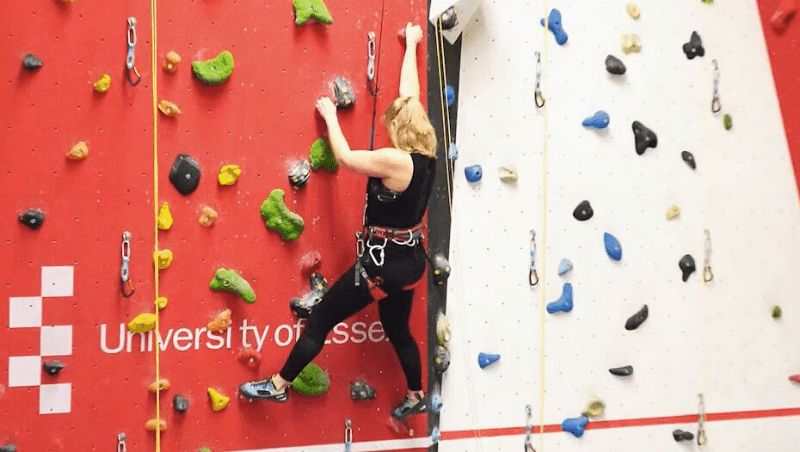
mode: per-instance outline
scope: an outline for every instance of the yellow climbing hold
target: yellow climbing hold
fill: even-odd
[[[679,215],[680,211],[679,207],[676,205],[671,205],[668,209],[666,213],[666,219],[669,220],[673,219]]]
[[[154,303],[158,308],[162,310],[166,308],[168,304],[168,299],[165,297],[158,297]]]
[[[99,92],[105,92],[109,89],[111,80],[110,76],[107,74],[103,74],[103,76],[92,85],[94,89]]]
[[[226,309],[226,310],[217,315],[214,320],[213,320],[207,324],[207,329],[210,331],[217,331],[215,332],[223,331],[229,328],[231,324],[231,309]]]
[[[173,255],[171,250],[161,250],[153,252],[153,256],[154,262],[158,269],[164,269],[168,268],[171,264],[173,260]]]
[[[150,431],[154,431],[157,429],[162,432],[166,431],[167,427],[165,419],[150,419],[145,423],[145,428]]]
[[[212,208],[208,206],[204,206],[201,211],[201,215],[199,219],[199,223],[203,226],[210,227],[218,216],[217,212]]]
[[[640,18],[641,11],[638,5],[631,3],[626,6],[626,9],[631,18],[636,19]]]
[[[84,141],[80,141],[71,147],[70,151],[66,155],[67,158],[71,160],[78,160],[85,159],[88,155],[88,147]]]
[[[158,229],[165,230],[169,230],[173,224],[173,218],[172,218],[168,203],[164,202],[161,206],[159,212],[157,223]]]
[[[128,323],[128,330],[134,333],[143,333],[147,332],[151,330],[155,327],[156,321],[156,315],[152,313],[142,313],[138,315]]]
[[[208,393],[211,399],[212,405],[212,409],[215,411],[219,411],[223,409],[227,406],[230,401],[229,397],[223,395],[211,387],[208,387]]]
[[[219,172],[218,178],[220,185],[232,185],[236,182],[238,178],[241,173],[241,168],[237,165],[233,164],[223,165]]]
[[[171,117],[177,116],[182,113],[179,107],[173,103],[169,101],[161,99],[158,103],[158,109],[165,115]]]
[[[152,383],[148,386],[148,390],[152,392],[162,392],[168,390],[170,387],[170,382],[166,379],[162,378]]]
[[[636,53],[640,52],[641,48],[641,43],[638,36],[634,34],[631,34],[622,36],[622,50],[626,55],[632,52]]]

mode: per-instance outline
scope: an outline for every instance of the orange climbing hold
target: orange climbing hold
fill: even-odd
[[[207,329],[210,331],[217,331],[215,332],[223,331],[229,328],[231,324],[231,309],[226,309],[226,310],[217,315],[214,320],[213,320],[207,324]]]
[[[173,103],[169,101],[161,99],[158,103],[158,109],[165,115],[169,117],[173,117],[178,116],[182,113],[179,107]]]
[[[198,222],[203,226],[210,227],[214,222],[218,216],[217,212],[213,208],[206,206],[202,208],[200,217]]]
[[[150,431],[154,431],[157,429],[162,432],[166,431],[167,427],[166,421],[163,419],[150,419],[145,423],[145,428]]]
[[[168,390],[170,387],[170,382],[166,379],[162,378],[152,383],[148,386],[148,390],[152,392],[162,392]]]
[[[172,73],[176,72],[179,65],[182,60],[179,54],[174,51],[169,51],[165,56],[164,62],[163,62],[162,66],[165,71]]]
[[[88,147],[84,141],[80,141],[71,147],[70,151],[66,155],[67,158],[71,160],[78,160],[85,159],[88,155]]]

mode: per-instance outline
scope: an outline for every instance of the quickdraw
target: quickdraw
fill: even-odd
[[[524,447],[524,452],[536,452],[531,443],[532,416],[532,408],[530,404],[525,406],[526,414],[526,429]]]
[[[536,244],[535,239],[535,230],[531,230],[530,251],[530,259],[529,282],[530,286],[533,287],[537,285],[539,281],[538,274],[535,265]]]
[[[541,56],[539,51],[535,52],[537,61],[536,64],[536,73],[535,96],[535,103],[538,108],[542,108],[545,104],[545,100],[541,91],[541,83],[542,71]]]
[[[128,82],[133,86],[137,85],[141,80],[141,76],[135,66],[135,46],[137,41],[136,28],[136,19],[132,16],[127,19],[128,24],[127,37],[128,50],[126,62],[126,66],[127,70],[126,75]]]
[[[704,237],[704,247],[705,253],[703,274],[703,278],[704,282],[709,282],[713,280],[713,273],[710,264],[711,250],[711,246],[710,231],[706,228],[703,233]]]
[[[721,102],[720,102],[718,89],[719,83],[719,71],[718,64],[715,58],[712,62],[714,67],[713,84],[713,92],[712,101],[711,105],[712,113],[718,113],[721,109]]]
[[[121,283],[121,289],[123,297],[128,298],[134,294],[135,289],[133,283],[130,279],[129,272],[129,264],[131,252],[130,243],[131,233],[125,230],[122,235],[123,238],[121,247],[122,251]]]
[[[707,439],[706,437],[706,433],[704,428],[705,414],[704,397],[702,393],[699,396],[699,404],[698,425],[697,444],[701,446],[705,444]]]
[[[119,433],[118,436],[117,452],[126,452],[126,437],[125,433]]]
[[[344,438],[345,452],[351,452],[352,439],[353,435],[352,430],[352,424],[350,419],[345,419],[345,429]]]

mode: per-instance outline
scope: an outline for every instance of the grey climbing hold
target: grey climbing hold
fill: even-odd
[[[441,254],[438,254],[434,256],[432,264],[433,277],[434,281],[437,285],[441,285],[446,282],[451,272],[451,268],[448,260]]]
[[[626,366],[614,368],[609,369],[609,372],[614,375],[619,376],[629,376],[633,374],[633,367],[629,365],[627,366]]]
[[[608,255],[612,260],[616,261],[620,261],[622,256],[622,251],[620,242],[612,235],[606,232],[604,235],[604,243],[606,251]]]
[[[573,264],[572,263],[569,259],[563,258],[562,259],[559,264],[558,270],[558,274],[559,276],[563,275],[568,272],[573,268]]]
[[[655,148],[657,145],[657,137],[655,133],[638,121],[635,121],[631,124],[635,139],[635,147],[637,155],[642,155],[646,150],[648,148]]]
[[[45,361],[43,364],[43,370],[48,374],[52,376],[56,376],[64,367],[64,365],[61,361],[56,360],[52,361]]]
[[[695,168],[696,170],[696,162],[692,153],[688,151],[682,151],[681,156],[683,160],[688,166],[694,170]]]
[[[679,267],[682,273],[682,281],[686,282],[690,275],[696,270],[695,261],[691,255],[687,254],[680,259],[679,263]]]
[[[302,188],[307,185],[308,181],[310,177],[310,172],[311,166],[308,160],[304,159],[298,163],[293,167],[289,173],[288,177],[290,184],[293,188],[298,189]]]
[[[608,55],[605,61],[606,68],[609,73],[616,75],[622,75],[626,73],[626,67],[622,61],[616,57],[612,55]]]
[[[175,410],[179,413],[185,413],[189,406],[189,400],[185,397],[177,393],[173,398],[173,406]]]
[[[199,165],[196,160],[187,154],[181,153],[175,158],[169,174],[169,179],[178,192],[184,195],[188,195],[194,192],[198,187],[201,175],[201,171]]]
[[[451,6],[440,15],[441,23],[442,30],[448,30],[453,28],[457,23],[457,16],[453,6]]]
[[[432,414],[438,414],[442,408],[443,404],[442,398],[440,394],[436,393],[436,394],[432,395],[430,399],[430,405],[429,409]]]
[[[448,350],[443,346],[439,345],[437,347],[433,362],[433,366],[436,372],[443,373],[448,369],[450,362],[450,354]]]
[[[24,56],[23,61],[23,68],[27,70],[32,71],[38,69],[43,65],[43,61],[38,57],[31,53],[29,53]]]
[[[588,200],[583,200],[585,201],[580,202],[573,212],[573,216],[576,220],[581,221],[585,221],[593,217],[593,210]]]
[[[0,452],[17,452],[17,446],[14,444],[6,444],[8,445],[0,446]]]
[[[290,308],[295,315],[299,318],[308,318],[311,314],[314,308],[322,301],[324,296],[328,291],[328,285],[326,279],[320,274],[315,272],[310,275],[309,280],[310,292],[300,298],[295,298],[290,301]]]
[[[648,317],[649,313],[648,306],[645,304],[639,311],[627,319],[625,325],[625,329],[630,331],[638,328]]]
[[[693,31],[689,42],[683,44],[683,51],[686,55],[686,57],[690,60],[697,56],[701,57],[704,56],[704,50],[701,39],[699,35],[696,31]]]
[[[375,398],[376,394],[375,390],[370,385],[363,381],[359,380],[352,383],[350,389],[351,399],[356,401],[363,400],[370,400]]]
[[[449,159],[454,162],[458,159],[458,149],[455,143],[456,142],[451,142],[449,147],[448,156]]]
[[[334,80],[334,94],[336,107],[340,109],[345,109],[351,107],[355,104],[355,95],[351,85],[347,80],[342,77],[336,77]]]
[[[19,215],[19,221],[26,226],[33,230],[39,229],[43,223],[45,216],[43,212],[39,210],[35,209],[30,209]]]
[[[679,430],[681,429],[677,429],[672,432],[673,437],[676,442],[685,441],[691,441],[695,438],[694,437],[693,433],[687,431]]]

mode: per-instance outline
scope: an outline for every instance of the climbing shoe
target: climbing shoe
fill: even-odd
[[[392,415],[395,419],[403,420],[412,415],[422,413],[427,411],[427,399],[411,400],[407,394],[403,401],[393,410]]]
[[[288,386],[280,390],[277,389],[271,378],[269,378],[264,380],[255,382],[250,382],[242,384],[239,389],[240,393],[245,397],[251,399],[261,399],[272,400],[280,402],[285,402],[289,397]]]

